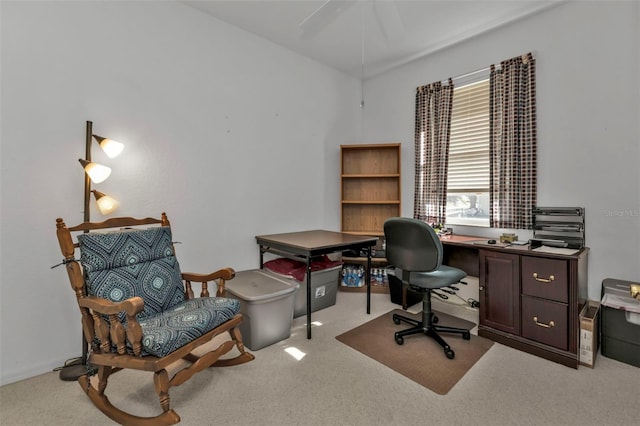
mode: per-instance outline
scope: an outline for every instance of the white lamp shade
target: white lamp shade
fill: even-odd
[[[89,176],[94,183],[100,183],[107,179],[111,172],[110,168],[97,163],[89,162],[79,159],[80,163],[82,164],[85,171]]]
[[[125,145],[117,141],[106,138],[99,141],[100,146],[109,158],[114,158],[118,156],[122,151]]]
[[[103,215],[107,215],[111,213],[117,209],[120,203],[118,201],[111,197],[98,191],[93,191],[96,198],[96,202],[100,211]]]

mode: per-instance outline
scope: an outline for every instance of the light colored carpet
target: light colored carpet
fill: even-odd
[[[365,294],[338,292],[336,305],[314,313],[313,340],[306,340],[305,317],[294,319],[291,338],[254,352],[256,360],[240,366],[206,370],[181,386],[171,389],[172,406],[182,418],[181,425],[292,425],[427,425],[637,425],[640,402],[640,369],[598,355],[594,369],[583,367],[576,370],[497,344],[493,346],[464,376],[446,396],[439,395],[341,343],[334,337],[399,306],[390,303],[388,295],[373,294],[371,316],[365,313]],[[52,372],[0,388],[0,425],[109,425],[114,424],[94,407],[76,383],[59,381],[57,373]],[[152,415],[160,413],[150,374],[121,372],[111,378],[109,388],[112,402],[139,415]],[[306,355],[300,361],[284,351],[294,347]],[[460,317],[474,313],[457,306]],[[442,310],[441,303],[433,308]]]

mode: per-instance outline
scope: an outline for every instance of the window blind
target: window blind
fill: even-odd
[[[455,88],[452,102],[451,133],[449,152],[447,189],[447,193],[474,192],[489,192],[489,80],[485,79],[463,86]]]

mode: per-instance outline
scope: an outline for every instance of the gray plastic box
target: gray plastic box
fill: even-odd
[[[313,312],[335,305],[338,285],[342,265],[316,271],[312,271],[311,276],[311,311]],[[306,277],[302,282],[288,276],[266,269],[265,270],[268,274],[287,281],[299,285],[299,289],[295,297],[295,301],[293,317],[296,318],[307,314],[306,308],[307,286]]]
[[[283,280],[262,270],[237,271],[235,278],[226,282],[227,297],[238,299],[241,303],[241,312],[244,318],[239,328],[242,334],[244,343],[250,350],[257,350],[290,337],[293,314],[295,295],[298,290],[298,284],[294,281]]]

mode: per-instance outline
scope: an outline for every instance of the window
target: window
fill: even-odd
[[[414,218],[436,223],[463,225],[489,226],[493,228],[528,229],[532,228],[531,211],[536,206],[537,192],[537,151],[535,58],[529,53],[500,62],[499,68],[493,64],[487,69],[461,76],[457,80],[466,79],[465,83],[454,84],[450,77],[447,83],[437,82],[418,87],[416,93],[416,109],[415,144],[416,148],[414,206]]]
[[[489,78],[454,88],[451,115],[450,139],[447,178],[447,191],[446,224],[458,225],[489,226],[489,180],[490,176],[489,145],[490,130],[489,125],[489,95],[490,91]]]

